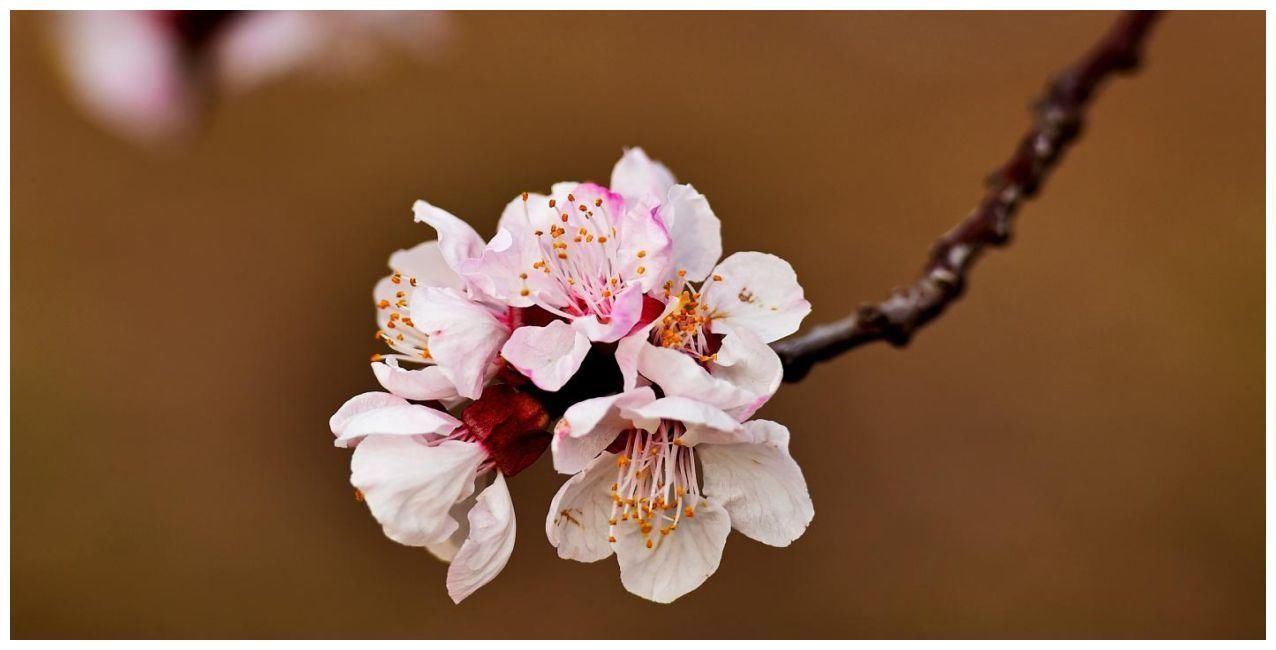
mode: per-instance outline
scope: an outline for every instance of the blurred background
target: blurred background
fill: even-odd
[[[806,324],[830,320],[915,278],[930,243],[975,205],[984,175],[1002,162],[1028,124],[1027,106],[1049,76],[1084,51],[1112,22],[1109,13],[453,13],[428,57],[394,45],[355,75],[286,74],[244,92],[221,94],[182,136],[142,141],[102,125],[76,98],[52,14],[12,15],[12,635],[25,637],[1259,637],[1264,634],[1264,26],[1262,13],[1170,13],[1153,33],[1142,72],[1103,87],[1085,135],[1019,220],[1014,243],[979,263],[967,296],[905,349],[863,347],[783,389],[760,415],[788,424],[817,509],[813,525],[790,549],[774,549],[733,534],[717,575],[672,606],[650,604],[624,592],[613,560],[586,565],[559,560],[543,536],[544,509],[562,480],[545,459],[513,480],[519,540],[505,573],[458,607],[446,598],[443,563],[387,540],[348,485],[348,451],[333,449],[326,419],[349,395],[378,388],[366,361],[377,348],[370,292],[390,253],[433,236],[409,214],[412,200],[425,197],[489,233],[510,198],[564,179],[605,181],[624,146],[641,146],[707,195],[722,223],[726,251],[763,249],[792,261],[815,309]]]

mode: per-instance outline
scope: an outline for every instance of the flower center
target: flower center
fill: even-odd
[[[662,421],[660,427],[652,434],[639,429],[631,430],[624,453],[617,457],[618,473],[617,480],[611,487],[612,509],[609,521],[609,541],[615,543],[617,526],[635,525],[649,548],[656,548],[664,538],[675,531],[682,517],[695,517],[695,504],[700,500],[694,449],[681,444],[677,439],[685,430],[679,422]]]
[[[373,354],[372,361],[380,361],[388,357],[396,358],[402,361],[421,362],[432,360],[428,347],[428,336],[416,329],[408,311],[408,296],[412,287],[417,287],[417,279],[413,277],[406,277],[397,272],[391,277],[391,282],[397,287],[393,299],[383,298],[377,304],[377,308],[387,315],[377,320],[382,321],[382,326],[376,333],[375,338],[384,342],[398,354],[387,355]]]
[[[650,341],[660,346],[681,351],[695,358],[703,364],[715,361],[718,341],[712,332],[711,324],[716,314],[701,300],[702,290],[711,283],[721,281],[722,276],[714,275],[697,289],[683,279],[686,272],[679,270],[677,280],[666,281],[663,289],[666,300],[674,300],[676,295],[677,306],[652,329]]]
[[[543,284],[538,283],[538,304],[557,315],[567,318],[595,314],[605,323],[611,313],[615,296],[629,286],[634,279],[624,269],[617,227],[625,204],[602,188],[593,189],[582,186],[576,189],[582,194],[568,193],[565,204],[551,197],[547,205],[558,214],[547,228],[532,231],[541,256],[519,277],[524,281],[521,295],[528,296],[532,291],[527,284],[529,273],[541,273],[551,281]],[[640,261],[632,273],[640,277],[647,273]],[[633,254],[640,260],[647,256],[647,251],[640,250]]]
[[[685,288],[677,297],[677,306],[668,314],[663,317],[658,325],[652,329],[651,340],[656,345],[681,351],[694,357],[703,364],[713,360],[717,354],[711,354],[707,328],[712,319],[708,307],[700,301],[700,293]]]

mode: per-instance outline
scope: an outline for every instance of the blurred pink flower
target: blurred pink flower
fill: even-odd
[[[237,94],[288,74],[347,75],[364,70],[389,48],[429,54],[445,41],[448,30],[444,15],[432,12],[177,11],[81,11],[56,15],[55,44],[73,96],[92,118],[125,137],[150,143],[186,134],[198,123],[211,97]]]

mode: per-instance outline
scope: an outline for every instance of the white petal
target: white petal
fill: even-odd
[[[554,466],[557,471],[568,474],[579,472],[590,463],[624,430],[632,427],[632,423],[621,415],[621,409],[649,403],[656,398],[650,387],[641,387],[623,393],[584,400],[568,408],[556,425],[551,445]]]
[[[346,401],[330,418],[330,429],[334,435],[340,435],[347,425],[351,418],[364,412],[392,406],[400,406],[409,405],[406,399],[387,393],[376,391],[363,393],[355,396]]]
[[[685,280],[698,282],[706,278],[722,254],[721,223],[710,207],[707,199],[690,185],[683,184],[670,187],[667,198],[660,206],[658,212],[668,231],[671,242],[671,254],[668,268],[660,282],[673,278],[678,271],[686,271]]]
[[[644,328],[630,334],[619,341],[615,353],[616,361],[622,376],[624,390],[631,390],[638,385],[638,371],[644,349],[649,345],[650,328]]]
[[[455,503],[449,511],[449,516],[459,524],[458,528],[445,541],[425,545],[426,549],[435,557],[445,563],[451,563],[459,550],[469,535],[469,527],[468,514],[475,504],[477,495],[473,494]]]
[[[662,419],[678,421],[684,424],[686,432],[680,439],[683,445],[693,446],[702,442],[708,442],[720,444],[740,441],[743,429],[739,422],[718,408],[690,399],[675,396],[661,398],[644,405],[622,408],[622,416],[632,420],[636,426],[648,431],[655,431]]]
[[[501,355],[513,366],[540,388],[551,392],[559,390],[576,372],[590,350],[590,340],[565,322],[556,320],[545,326],[526,326],[516,329],[501,349]]]
[[[420,244],[410,249],[396,251],[389,257],[389,267],[406,278],[415,279],[418,286],[434,286],[460,289],[463,285],[461,277],[448,265],[438,241],[432,240]],[[412,286],[409,282],[406,286]]]
[[[404,398],[414,400],[439,400],[450,401],[459,397],[456,388],[438,366],[430,365],[417,369],[401,368],[394,357],[382,362],[375,362],[371,364],[374,374],[379,382],[387,391]]]
[[[484,242],[474,229],[462,220],[448,212],[419,199],[413,207],[415,221],[427,223],[437,231],[441,255],[452,270],[463,275],[465,263],[469,260],[478,257],[484,248]]]
[[[650,159],[642,149],[636,148],[627,149],[613,169],[610,182],[610,189],[633,201],[653,200],[657,202],[665,197],[669,189],[675,182],[673,174],[663,165]]]
[[[581,472],[576,474],[561,487],[552,500],[546,522],[546,532],[549,542],[557,548],[559,557],[584,562],[594,562],[608,557],[613,552],[609,542],[609,518],[612,506],[610,487],[617,477],[616,455],[604,452]]]
[[[361,492],[372,513],[390,539],[405,545],[422,546],[445,542],[460,526],[449,514],[452,505],[472,494],[475,472],[487,454],[479,444],[452,440],[429,446],[419,438],[408,436],[371,436],[356,447],[351,463],[351,484]]]
[[[481,393],[483,385],[493,368],[498,352],[508,337],[508,329],[484,306],[451,289],[424,287],[416,290],[411,299],[412,315],[415,326],[429,337],[429,348],[431,356],[443,373],[456,387],[461,396],[476,400]]]
[[[453,601],[458,603],[494,578],[505,566],[513,549],[516,534],[515,515],[510,496],[504,477],[497,472],[495,481],[478,496],[475,506],[468,514],[469,535],[454,558],[447,574],[447,590]]]
[[[616,530],[617,543],[615,547],[623,585],[631,593],[659,603],[668,603],[697,588],[717,570],[731,525],[728,515],[719,505],[701,500],[695,507],[694,517],[682,517],[675,530],[664,536],[657,534],[651,539],[659,542],[650,549],[646,547],[646,541],[635,522],[623,522]]]
[[[750,329],[738,329],[726,335],[714,361],[710,365],[709,371],[715,379],[728,382],[747,394],[750,398],[745,403],[721,407],[738,420],[746,420],[773,396],[778,389],[783,377],[783,367],[777,353],[769,346],[761,341]]]
[[[646,343],[639,358],[638,370],[640,374],[659,386],[666,395],[692,399],[726,411],[752,405],[759,397],[726,380],[715,377],[687,353]]]
[[[813,517],[813,507],[803,474],[788,451],[789,431],[783,426],[772,421],[757,420],[745,423],[745,433],[755,442],[729,445],[701,445],[697,450],[703,465],[704,493],[710,498],[723,504],[734,528],[749,537],[771,546],[786,546],[803,534]]]
[[[373,435],[405,436],[422,435],[447,435],[461,425],[460,421],[446,413],[422,405],[410,404],[400,398],[392,396],[398,403],[386,398],[370,397],[386,393],[366,393],[347,402],[329,421],[337,437],[333,444],[339,447],[352,447],[363,437]],[[382,406],[374,406],[378,401],[382,402]]]
[[[769,343],[797,331],[803,319],[810,311],[810,303],[803,298],[803,291],[791,266],[781,258],[768,254],[756,252],[738,252],[728,257],[714,269],[714,275],[723,279],[707,282],[702,289],[703,299],[713,312],[712,326],[715,332],[722,333],[731,329],[750,329],[764,342]]]

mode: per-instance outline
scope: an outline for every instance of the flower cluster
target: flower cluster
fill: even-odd
[[[449,563],[447,590],[457,603],[500,573],[515,541],[515,519],[507,480],[551,448],[555,469],[570,476],[551,502],[544,530],[561,557],[590,563],[616,554],[624,588],[651,601],[670,602],[701,585],[717,568],[730,529],[766,544],[785,547],[803,533],[814,513],[802,472],[788,452],[789,430],[775,422],[751,418],[781,384],[782,364],[768,344],[797,330],[810,308],[791,266],[774,255],[743,251],[721,260],[720,224],[705,197],[638,149],[630,149],[615,166],[609,188],[591,183],[558,183],[548,195],[523,193],[507,205],[489,242],[452,214],[422,201],[414,206],[415,219],[436,229],[437,239],[391,255],[389,275],[374,290],[380,338],[391,351],[373,356],[372,369],[383,390],[353,397],[329,421],[338,446],[354,448],[350,480],[390,539],[426,549]]]

